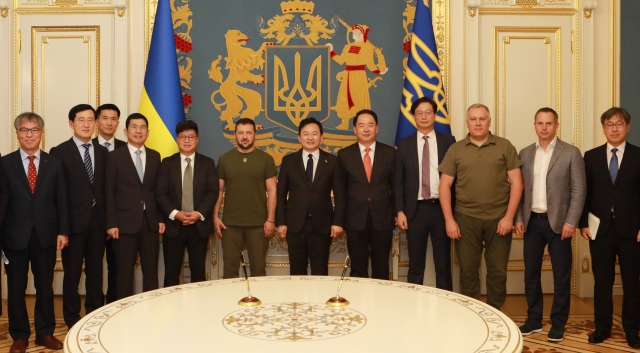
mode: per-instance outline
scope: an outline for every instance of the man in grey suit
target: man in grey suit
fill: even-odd
[[[578,148],[562,141],[556,137],[558,126],[558,115],[553,109],[546,107],[538,110],[533,118],[538,141],[520,151],[524,188],[522,200],[517,212],[515,226],[517,234],[524,236],[525,292],[528,305],[528,319],[520,328],[523,337],[542,330],[543,297],[541,283],[541,269],[544,250],[547,244],[553,267],[554,285],[554,298],[550,317],[552,322],[552,327],[548,334],[548,341],[562,341],[564,336],[564,327],[567,321],[570,307],[570,287],[572,259],[571,239],[579,222],[586,196],[586,185],[584,161]]]

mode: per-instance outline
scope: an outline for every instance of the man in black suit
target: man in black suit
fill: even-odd
[[[640,148],[627,142],[626,136],[630,128],[630,116],[626,109],[615,107],[603,112],[601,120],[607,143],[586,152],[584,156],[587,189],[585,205],[579,224],[582,236],[589,241],[594,279],[594,301],[595,331],[589,335],[589,343],[599,343],[609,338],[612,325],[613,306],[612,289],[615,278],[616,256],[619,263],[624,292],[622,314],[622,323],[629,347],[640,348],[640,340],[638,334],[640,327],[640,157]],[[589,227],[590,214],[598,218],[600,223],[596,234],[592,233]]]
[[[2,234],[2,226],[4,218],[9,197],[9,190],[7,184],[3,165],[1,155],[0,156],[0,254],[2,250],[2,244],[1,240]],[[2,291],[1,282],[0,284],[0,294]],[[0,268],[1,270],[1,265],[3,261],[0,261]],[[0,315],[2,315],[2,311],[0,307]],[[1,300],[1,293],[0,298]]]
[[[63,288],[63,314],[66,325],[70,328],[80,319],[81,301],[78,289],[84,265],[86,294],[85,307],[86,315],[103,305],[104,299],[102,290],[103,280],[103,265],[105,237],[105,197],[104,192],[107,148],[91,143],[91,137],[95,129],[95,111],[90,105],[82,104],[73,107],[69,112],[69,124],[74,133],[72,138],[51,149],[50,154],[61,159],[64,165],[68,195],[69,221],[71,229],[69,246],[62,251],[62,260],[64,269]]]
[[[331,241],[343,232],[343,227],[345,203],[344,182],[337,166],[337,157],[320,149],[320,145],[323,139],[323,128],[320,122],[311,117],[300,121],[298,139],[303,148],[283,158],[278,177],[276,217],[277,230],[280,237],[287,240],[291,275],[307,275],[307,268],[310,263],[311,275],[328,275],[328,263]],[[332,190],[336,206],[334,210],[331,198]]]
[[[96,113],[98,132],[98,136],[92,140],[93,146],[100,145],[105,146],[110,153],[116,149],[128,145],[125,141],[115,138],[116,131],[119,124],[120,110],[115,104],[106,103],[97,108]],[[107,291],[105,297],[107,304],[116,300],[116,278],[117,270],[115,256],[113,248],[114,239],[107,239],[105,243],[107,267],[108,272]]]
[[[375,112],[366,109],[358,112],[353,120],[354,130],[358,142],[343,149],[338,152],[339,165],[346,184],[346,204],[345,228],[347,235],[348,252],[351,259],[351,268],[350,277],[368,277],[368,264],[371,257],[372,278],[383,279],[389,279],[389,256],[391,247],[394,224],[395,176],[395,148],[375,141],[378,131],[378,119]]]
[[[451,241],[446,232],[445,221],[439,201],[439,177],[438,166],[448,149],[455,141],[455,137],[436,132],[434,126],[438,106],[430,97],[422,97],[413,102],[410,111],[416,123],[417,132],[399,141],[397,146],[395,176],[397,223],[400,228],[406,231],[408,244],[409,258],[408,283],[423,285],[428,237],[431,235],[437,288],[452,291],[451,262]]]
[[[165,225],[156,203],[155,196],[156,179],[160,168],[160,154],[156,151],[145,147],[144,144],[149,134],[147,117],[139,113],[133,113],[127,117],[125,132],[128,139],[128,147],[118,149],[108,154],[107,161],[106,194],[106,225],[109,238],[115,239],[114,245],[117,267],[117,300],[133,294],[133,274],[137,255],[140,254],[140,262],[143,275],[143,291],[158,289],[159,234],[164,233]]]
[[[44,123],[43,119],[35,113],[27,112],[19,115],[14,122],[20,149],[3,157],[4,173],[10,193],[5,220],[2,226],[2,245],[9,264],[5,265],[7,276],[8,290],[9,332],[14,341],[9,352],[25,352],[30,334],[30,327],[25,298],[30,263],[36,290],[35,317],[36,345],[41,345],[53,350],[63,349],[62,343],[53,336],[55,321],[53,294],[53,282],[56,259],[56,250],[61,250],[69,244],[68,236],[70,232],[68,219],[67,186],[62,160],[39,149],[43,133]]]
[[[196,152],[198,141],[198,125],[190,119],[177,124],[176,128],[177,142],[180,152],[162,160],[156,187],[156,196],[157,202],[163,214],[167,215],[164,220],[166,227],[163,242],[164,265],[165,269],[164,287],[178,285],[184,257],[185,247],[187,248],[192,283],[206,280],[205,261],[209,236],[214,236],[212,212],[218,197],[219,187],[218,175],[214,160]]]

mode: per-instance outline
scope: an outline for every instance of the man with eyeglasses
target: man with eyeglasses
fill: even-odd
[[[456,240],[456,246],[460,267],[460,283],[461,293],[478,300],[480,296],[480,282],[479,273],[483,249],[487,270],[486,282],[487,292],[487,304],[499,309],[503,305],[506,298],[507,265],[511,246],[513,221],[522,195],[523,187],[520,168],[521,162],[513,145],[506,139],[493,135],[489,129],[491,120],[488,108],[482,104],[473,104],[468,108],[466,121],[469,132],[466,138],[452,145],[438,168],[442,172],[439,189],[440,201],[446,224],[446,232],[449,237]],[[455,211],[452,207],[451,186],[455,183],[456,188],[455,199]]]
[[[96,113],[98,132],[98,136],[91,141],[94,145],[103,145],[110,153],[117,148],[126,146],[126,142],[114,137],[119,124],[120,110],[116,105],[108,103],[100,106],[96,109]],[[107,305],[116,300],[116,278],[117,270],[115,256],[113,249],[113,239],[108,239],[105,243],[106,256],[108,276],[107,285],[107,291],[105,297]]]
[[[140,113],[133,113],[127,117],[124,132],[128,139],[127,147],[117,149],[107,155],[106,202],[106,220],[108,237],[114,239],[114,249],[118,271],[116,289],[117,300],[133,295],[133,275],[137,256],[139,253],[143,279],[143,291],[150,291],[158,288],[159,234],[164,233],[165,225],[157,205],[155,197],[156,182],[160,167],[160,153],[143,145],[149,136],[148,119]]]
[[[64,269],[63,286],[63,315],[66,325],[70,328],[80,319],[81,303],[79,287],[84,265],[86,296],[84,304],[86,315],[99,308],[104,304],[103,287],[103,262],[105,246],[105,184],[107,149],[102,146],[93,144],[91,138],[96,126],[95,111],[91,105],[79,104],[70,109],[68,116],[70,126],[73,131],[73,137],[50,150],[50,154],[61,159],[64,165],[67,185],[70,229],[69,245],[62,252],[62,260]]]
[[[611,335],[613,310],[612,291],[616,274],[615,268],[617,259],[623,284],[623,293],[622,323],[628,345],[633,348],[640,348],[640,341],[638,333],[640,328],[640,167],[640,148],[627,142],[626,137],[630,128],[630,114],[624,108],[614,107],[602,113],[600,120],[608,143],[585,152],[584,156],[587,188],[585,204],[580,222],[581,234],[589,242],[594,280],[594,315],[595,331],[589,335],[589,343],[601,343]],[[589,227],[594,216],[600,220],[597,232]]]
[[[219,186],[218,175],[214,160],[196,152],[198,144],[198,125],[190,119],[177,124],[176,129],[177,141],[179,152],[162,160],[156,187],[156,198],[160,209],[166,216],[165,220],[166,228],[163,239],[163,250],[165,274],[163,287],[167,287],[180,284],[180,273],[182,269],[185,247],[188,252],[190,275],[190,283],[206,281],[205,266],[205,260],[209,236],[214,236],[212,212],[218,197]]]
[[[14,124],[20,149],[1,158],[5,169],[4,174],[10,194],[8,202],[5,221],[2,226],[2,247],[9,263],[4,266],[7,272],[9,331],[13,341],[9,352],[26,352],[31,331],[25,298],[25,293],[29,279],[28,272],[30,267],[36,291],[35,312],[35,344],[54,350],[61,350],[64,344],[52,335],[56,327],[53,286],[56,251],[64,249],[69,242],[69,221],[68,192],[63,161],[39,149],[44,132],[44,121],[37,113],[25,112],[16,117]]]
[[[430,97],[422,97],[413,102],[411,110],[418,132],[398,141],[395,163],[395,176],[397,223],[398,227],[406,232],[408,244],[409,258],[408,282],[423,285],[428,238],[431,236],[437,288],[452,291],[451,260],[451,241],[446,233],[444,217],[440,206],[438,189],[440,176],[438,166],[451,146],[455,141],[455,137],[434,131],[437,108],[437,104]]]

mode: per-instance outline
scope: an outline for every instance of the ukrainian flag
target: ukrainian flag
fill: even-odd
[[[146,142],[148,147],[158,151],[163,158],[178,152],[175,133],[175,128],[178,122],[185,121],[185,117],[175,44],[172,17],[169,0],[159,0],[155,20],[149,52],[139,112],[149,119],[149,136]]]
[[[415,121],[410,112],[411,104],[416,100],[424,96],[431,97],[436,103],[438,107],[434,130],[443,133],[451,134],[450,123],[446,105],[446,99],[434,35],[430,10],[427,4],[427,0],[417,0],[410,51],[406,71],[395,142],[416,132]]]

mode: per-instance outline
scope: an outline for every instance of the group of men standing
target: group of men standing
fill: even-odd
[[[175,127],[179,152],[161,161],[159,153],[144,146],[150,130],[148,119],[138,112],[128,116],[124,127],[127,143],[114,138],[121,113],[115,105],[105,104],[96,110],[84,104],[71,108],[68,122],[75,136],[46,153],[40,150],[45,121],[35,113],[22,113],[14,121],[20,149],[0,159],[0,219],[9,289],[9,331],[14,341],[10,352],[25,352],[30,332],[24,297],[30,262],[36,288],[36,344],[59,350],[63,345],[52,335],[55,324],[52,287],[56,250],[63,250],[63,317],[69,328],[80,320],[81,303],[78,289],[84,264],[86,295],[86,314],[104,305],[102,263],[106,248],[109,275],[106,303],[132,295],[135,260],[139,254],[144,291],[158,289],[159,234],[163,234],[164,286],[178,285],[184,252],[188,252],[192,282],[205,280],[205,260],[209,236],[218,235],[222,241],[225,279],[238,277],[242,251],[247,250],[253,276],[265,276],[268,239],[276,233],[288,242],[291,275],[327,275],[331,241],[346,231],[352,277],[370,277],[389,279],[389,257],[395,225],[407,232],[409,260],[408,282],[423,284],[428,236],[432,240],[437,288],[453,290],[451,271],[451,238],[454,242],[460,266],[460,293],[478,299],[480,295],[479,269],[483,252],[487,268],[487,304],[500,309],[506,298],[507,265],[514,228],[524,238],[525,290],[529,308],[527,322],[519,328],[524,336],[542,330],[542,294],[540,278],[544,248],[548,245],[553,267],[555,292],[548,340],[562,341],[569,311],[572,256],[571,239],[577,227],[590,243],[595,281],[595,329],[588,341],[596,344],[608,338],[612,327],[612,290],[617,255],[624,285],[623,324],[630,347],[639,348],[640,306],[640,149],[626,142],[631,117],[625,109],[611,108],[600,117],[607,144],[586,152],[584,160],[577,148],[557,138],[558,116],[552,108],[541,108],[533,118],[538,141],[518,152],[509,141],[491,134],[489,109],[480,103],[468,107],[466,121],[469,134],[462,140],[434,131],[437,104],[426,96],[415,101],[411,108],[418,132],[399,141],[396,149],[377,141],[378,117],[372,110],[360,110],[352,120],[357,142],[333,155],[322,150],[323,126],[312,117],[302,120],[297,131],[301,149],[284,157],[278,174],[273,157],[255,147],[256,126],[253,120],[242,118],[235,125],[236,147],[221,156],[218,163],[198,152],[198,125],[192,121],[181,122]],[[588,218],[600,218],[598,233],[590,234]],[[97,125],[99,136],[91,139]]]

